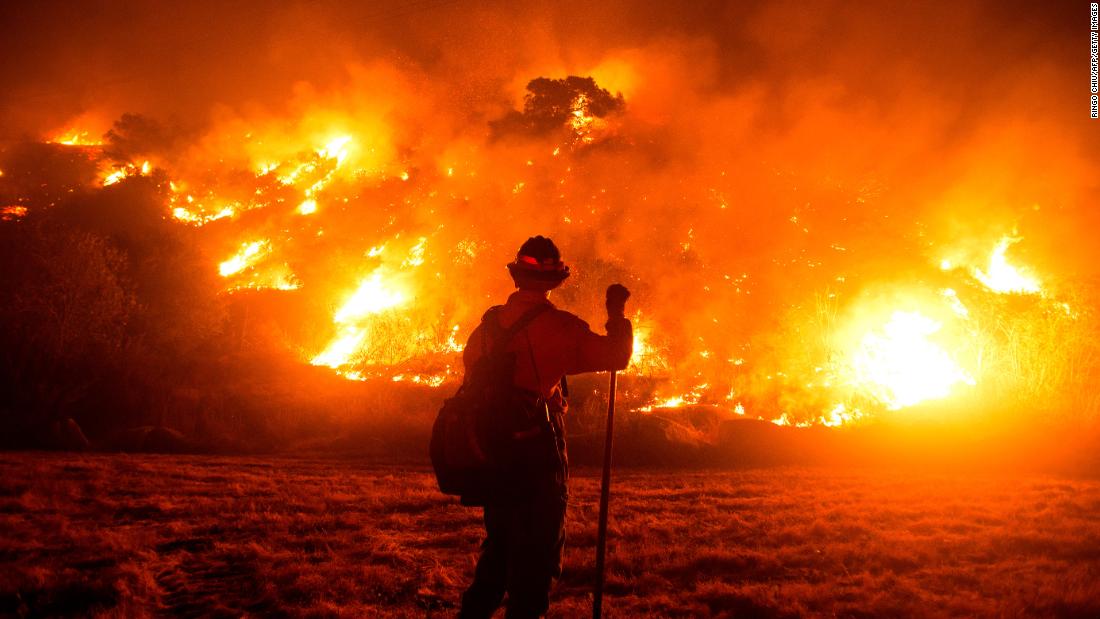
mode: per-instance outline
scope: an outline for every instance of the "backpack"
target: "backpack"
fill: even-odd
[[[482,326],[489,342],[484,353],[471,368],[455,395],[444,402],[433,425],[430,446],[430,456],[440,490],[445,494],[460,496],[464,505],[484,505],[487,499],[502,492],[510,462],[513,425],[525,414],[524,403],[531,400],[527,391],[516,387],[513,382],[516,360],[516,353],[506,351],[514,337],[551,306],[541,304],[525,313],[510,328],[504,329],[499,322],[499,306],[490,309],[482,318]]]

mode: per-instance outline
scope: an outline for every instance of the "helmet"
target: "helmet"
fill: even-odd
[[[570,274],[569,269],[561,259],[559,250],[550,239],[542,236],[530,237],[520,248],[514,261],[506,265],[517,287],[523,289],[550,290],[559,286]]]

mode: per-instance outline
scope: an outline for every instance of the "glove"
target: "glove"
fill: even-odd
[[[623,285],[616,283],[608,287],[606,293],[606,305],[607,313],[609,318],[622,318],[625,314],[625,304],[630,295],[629,290]]]

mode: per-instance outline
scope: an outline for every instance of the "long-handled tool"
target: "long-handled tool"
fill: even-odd
[[[601,618],[605,565],[606,539],[609,505],[609,500],[612,454],[613,420],[614,415],[616,384],[616,372],[612,371],[610,375],[604,461],[602,479],[598,528],[596,568],[596,581],[593,602],[593,619]]]

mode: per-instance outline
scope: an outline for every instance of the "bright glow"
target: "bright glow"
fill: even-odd
[[[819,423],[827,427],[834,427],[850,423],[858,419],[864,415],[858,409],[850,410],[842,403],[836,405],[826,414],[818,418]]]
[[[338,324],[345,324],[402,304],[407,300],[406,295],[384,282],[380,271],[376,271],[372,275],[361,282],[358,288],[336,313],[333,321]]]
[[[638,409],[639,411],[650,412],[655,409],[660,408],[678,408],[690,403],[682,396],[677,395],[654,402]]]
[[[955,290],[950,288],[942,290],[942,295],[946,298],[953,312],[963,318],[969,317],[969,311],[959,298]]]
[[[632,318],[634,329],[633,333],[634,337],[631,360],[626,372],[630,374],[643,375],[652,375],[668,370],[668,361],[659,349],[653,345],[652,340],[653,323],[642,316],[640,312],[636,312]]]
[[[228,277],[238,273],[256,263],[270,251],[270,244],[266,239],[243,244],[240,251],[235,255],[219,264],[219,272],[222,277]]]
[[[425,237],[419,237],[417,243],[410,249],[408,257],[402,262],[402,266],[409,267],[416,267],[424,264],[424,257],[427,238]]]
[[[199,226],[204,225],[209,222],[228,217],[232,217],[236,212],[232,206],[226,206],[217,212],[208,215],[182,206],[177,206],[172,209],[172,214],[174,218],[181,222]]]
[[[586,94],[580,94],[572,101],[569,122],[577,137],[577,139],[583,143],[592,143],[594,139],[591,134],[593,130],[598,127],[597,119],[589,113],[589,103]]]
[[[316,212],[318,206],[316,201],[312,199],[308,199],[300,203],[296,210],[298,214],[305,215],[312,214]]]
[[[917,312],[895,311],[886,324],[865,334],[852,358],[855,386],[865,391],[892,410],[897,410],[929,400],[947,397],[955,386],[961,383],[973,385],[975,381],[953,361],[946,351],[928,338],[942,328],[940,323]]]
[[[128,176],[126,169],[122,168],[110,173],[104,177],[102,182],[103,186],[109,186],[117,183]]]
[[[986,270],[975,268],[973,275],[982,283],[995,292],[1006,293],[1034,294],[1040,292],[1040,283],[1026,269],[1015,267],[1007,262],[1006,253],[1009,246],[1018,242],[1021,238],[1005,236],[997,243],[990,257],[989,264]]]
[[[343,162],[347,158],[349,151],[349,146],[352,141],[352,137],[348,135],[341,135],[328,141],[325,146],[317,151],[318,155],[327,159],[335,159],[338,164]]]
[[[106,173],[102,177],[101,181],[103,186],[110,186],[116,184],[126,178],[139,175],[144,176],[149,175],[152,170],[150,163],[146,160],[139,164],[130,163]]]
[[[88,130],[70,129],[50,139],[49,142],[59,144],[74,146],[100,146],[104,144],[101,140],[91,137]]]
[[[11,206],[0,207],[0,220],[7,221],[11,221],[25,217],[28,211],[26,207],[19,205],[9,205]]]
[[[408,295],[396,287],[394,283],[384,280],[382,269],[378,269],[360,283],[357,289],[344,303],[334,316],[333,320],[337,327],[337,333],[322,352],[315,356],[311,361],[313,365],[330,367],[334,369],[340,369],[352,363],[359,351],[367,347],[369,336],[368,330],[370,317],[381,312],[401,306],[408,302]],[[347,372],[341,372],[347,377],[354,378]]]

